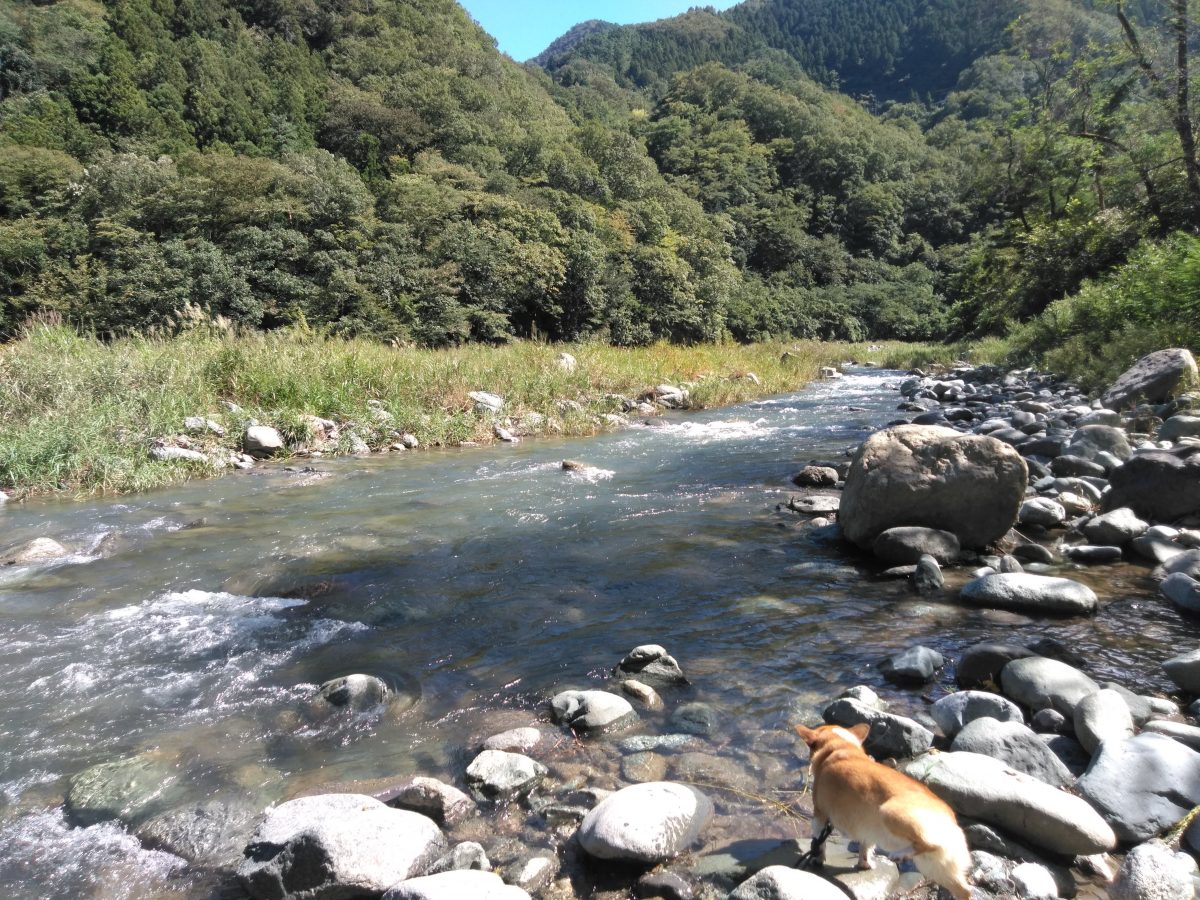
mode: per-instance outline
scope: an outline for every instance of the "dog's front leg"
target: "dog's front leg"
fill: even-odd
[[[858,861],[858,868],[865,870],[874,869],[875,865],[875,845],[863,843],[860,847]]]

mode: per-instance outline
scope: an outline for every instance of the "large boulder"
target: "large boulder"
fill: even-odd
[[[950,752],[923,756],[905,765],[903,771],[925,784],[961,815],[982,821],[1008,832],[1024,842],[1048,852],[1068,856],[1107,852],[1116,846],[1116,838],[1112,829],[1086,801],[1017,771],[997,760],[975,753]]]
[[[675,857],[690,847],[713,816],[713,805],[707,796],[692,787],[671,782],[650,782],[626,787],[607,797],[589,811],[580,824],[578,832],[579,843],[587,854],[597,859],[654,865]]]
[[[997,694],[974,690],[965,690],[946,695],[933,703],[929,711],[931,716],[945,735],[951,739],[968,724],[977,719],[989,718],[1002,722],[1024,722],[1023,713],[1013,702]]]
[[[1015,522],[1029,475],[1025,461],[1011,446],[985,435],[966,435],[941,426],[900,425],[871,435],[857,450],[849,468],[838,516],[845,538],[867,549],[881,533],[896,526],[923,526],[952,532],[964,547],[982,547],[1004,535]]]
[[[1165,735],[1147,732],[1125,741],[1107,741],[1102,744],[1091,765],[1078,782],[1080,792],[1103,816],[1123,842],[1135,843],[1147,840],[1177,822],[1200,802],[1200,754]]]
[[[960,591],[960,598],[973,605],[988,608],[1012,609],[1054,615],[1084,615],[1094,613],[1098,602],[1095,593],[1084,584],[1068,579],[1018,572],[989,574],[968,582]]]
[[[382,705],[388,698],[389,690],[385,682],[377,677],[363,674],[352,674],[323,682],[318,689],[318,698],[333,706],[348,708],[355,711],[364,711]]]
[[[951,750],[980,754],[996,759],[1023,773],[1055,787],[1066,787],[1074,783],[1074,777],[1068,768],[1038,736],[1021,722],[981,718],[968,723],[953,740]]]
[[[1153,521],[1169,522],[1200,512],[1200,453],[1191,452],[1145,451],[1135,455],[1123,465],[1115,469],[1110,478],[1111,489],[1105,499],[1106,508],[1112,509],[1127,506],[1133,509],[1138,515]]]
[[[235,867],[241,859],[242,851],[262,811],[240,796],[222,796],[184,805],[156,816],[137,827],[135,834],[148,848],[162,850],[180,857],[195,866],[214,869]]]
[[[1197,365],[1191,353],[1184,348],[1170,348],[1151,353],[1141,359],[1125,372],[1106,390],[1101,399],[1104,406],[1116,410],[1132,407],[1142,402],[1160,403],[1197,378]]]
[[[259,900],[347,900],[362,896],[379,896],[397,883],[422,874],[446,851],[446,840],[434,821],[418,813],[392,808],[368,796],[357,794],[326,794],[292,800],[268,811],[245,849],[245,858],[237,870],[244,890]]]
[[[881,532],[873,542],[872,551],[877,558],[892,565],[907,565],[917,563],[923,555],[930,555],[940,564],[944,565],[956,561],[961,550],[958,538],[950,532],[937,529],[915,526],[900,526]]]

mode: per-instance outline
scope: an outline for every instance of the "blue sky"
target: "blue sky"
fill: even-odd
[[[536,55],[573,25],[589,19],[598,19],[625,24],[650,21],[679,14],[694,6],[713,6],[722,10],[736,4],[734,0],[613,0],[459,0],[481,26],[498,40],[499,49],[520,62]]]

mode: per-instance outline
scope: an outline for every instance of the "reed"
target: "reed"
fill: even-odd
[[[30,322],[20,339],[0,349],[0,410],[5,426],[0,433],[0,487],[21,496],[48,493],[80,496],[145,490],[220,471],[216,463],[155,461],[148,455],[154,439],[181,434],[186,415],[207,416],[226,428],[226,436],[198,439],[203,450],[236,449],[250,419],[277,427],[286,437],[303,438],[306,415],[320,416],[343,424],[343,450],[352,432],[377,451],[394,441],[393,432],[411,432],[426,448],[492,440],[493,417],[476,413],[467,393],[483,389],[507,398],[501,418],[528,424],[542,417],[534,433],[585,436],[612,426],[603,414],[621,412],[620,397],[634,397],[659,383],[686,385],[696,408],[713,407],[797,389],[818,376],[820,367],[866,351],[846,345],[805,342],[616,348],[598,343],[564,346],[526,342],[435,351],[328,337],[302,331],[240,334],[205,323],[172,337],[141,337],[104,341],[77,333],[53,321]],[[577,357],[578,365],[570,372],[556,362],[562,351]]]

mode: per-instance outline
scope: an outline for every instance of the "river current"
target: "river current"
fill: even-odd
[[[692,682],[683,699],[707,703],[719,716],[705,752],[730,761],[756,788],[726,799],[715,842],[787,834],[793,826],[762,795],[785,798],[798,782],[789,724],[853,683],[870,684],[910,715],[925,704],[918,692],[889,689],[875,671],[882,656],[920,642],[953,656],[975,641],[1055,638],[1086,658],[1090,673],[1145,691],[1168,692],[1160,661],[1195,644],[1196,629],[1155,598],[1146,568],[1114,565],[1075,573],[1096,588],[1105,607],[1095,619],[1039,621],[917,598],[903,582],[877,580],[874,563],[806,526],[806,519],[779,507],[795,492],[789,479],[808,460],[836,458],[896,415],[895,374],[860,370],[789,395],[702,413],[672,413],[630,429],[585,440],[540,439],[488,448],[316,461],[307,472],[276,465],[147,495],[82,503],[33,502],[0,510],[5,546],[52,536],[75,554],[56,564],[0,569],[0,896],[126,898],[239,896],[229,879],[189,870],[175,855],[149,849],[113,822],[72,827],[62,807],[71,776],[99,763],[147,754],[170,765],[173,804],[234,795],[259,807],[328,785],[424,773],[458,783],[477,737],[544,717],[544,701],[559,689],[601,687],[612,666],[638,643],[661,643],[677,658]],[[383,714],[321,718],[309,714],[317,683],[354,671],[379,675],[408,700]],[[573,760],[606,786],[617,787],[616,754],[600,742]],[[593,468],[570,473],[560,466],[568,456]],[[647,716],[642,731],[669,731],[666,723]]]

